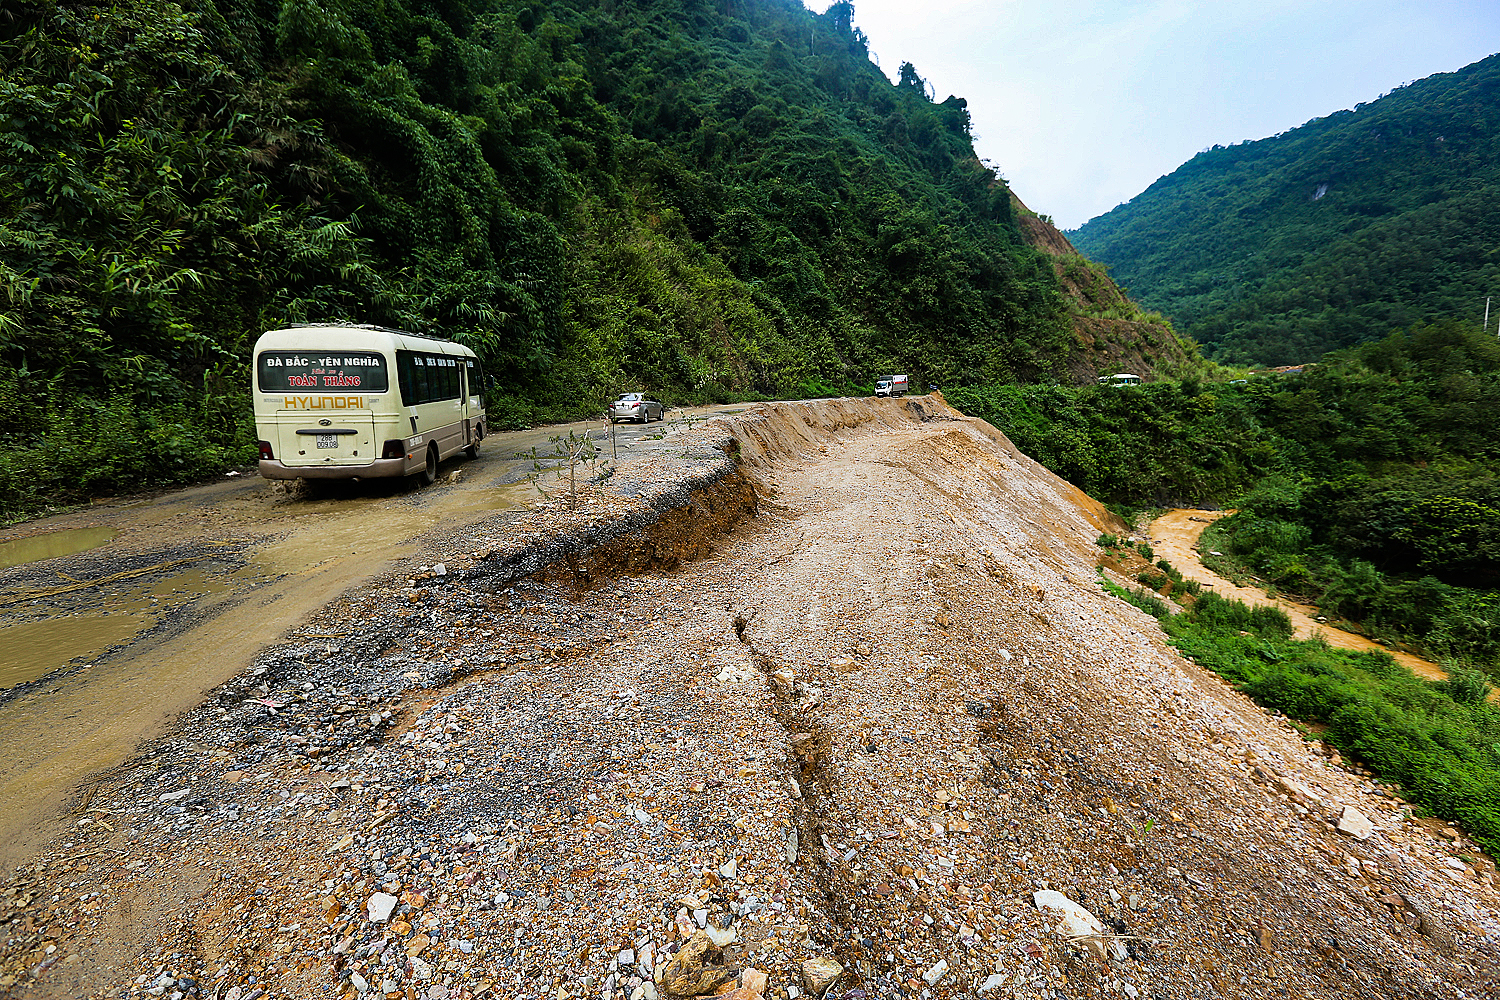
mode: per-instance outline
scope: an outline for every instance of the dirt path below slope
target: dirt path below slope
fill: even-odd
[[[1291,620],[1297,638],[1307,639],[1320,634],[1331,646],[1356,651],[1383,650],[1420,677],[1439,682],[1448,676],[1439,665],[1408,652],[1391,649],[1360,635],[1329,627],[1315,620],[1318,613],[1317,608],[1279,598],[1272,598],[1259,588],[1239,586],[1208,569],[1199,560],[1198,539],[1208,524],[1233,512],[1186,509],[1174,509],[1151,522],[1147,531],[1148,541],[1159,558],[1166,559],[1186,577],[1211,588],[1222,596],[1243,601],[1248,604],[1272,604],[1284,611]]]

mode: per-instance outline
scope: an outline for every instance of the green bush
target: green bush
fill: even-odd
[[[225,407],[226,400],[154,400],[136,387],[116,388],[103,398],[58,399],[36,413],[36,423],[26,431],[0,435],[0,517],[7,519],[50,507],[64,506],[98,496],[149,486],[162,487],[195,481],[256,459],[254,425],[246,396],[231,397],[238,405]]]
[[[1253,608],[1209,592],[1202,595],[1188,613],[1158,617],[1171,642],[1199,664],[1225,677],[1257,702],[1301,720],[1327,725],[1326,739],[1403,791],[1419,808],[1462,824],[1489,851],[1500,849],[1500,714],[1488,700],[1488,679],[1473,670],[1456,669],[1445,682],[1429,682],[1417,677],[1383,651],[1353,652],[1331,648],[1325,641],[1294,641],[1285,615],[1271,608]],[[1118,587],[1110,592],[1137,603]]]

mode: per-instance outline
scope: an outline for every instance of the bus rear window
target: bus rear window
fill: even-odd
[[[386,392],[390,385],[384,356],[370,352],[329,352],[308,351],[298,352],[266,351],[259,356],[257,364],[258,385],[261,392],[273,392],[339,389],[356,389],[362,392]]]

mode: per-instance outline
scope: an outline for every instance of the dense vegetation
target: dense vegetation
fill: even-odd
[[[1435,683],[1418,678],[1384,652],[1352,652],[1330,648],[1324,641],[1295,641],[1285,614],[1270,606],[1251,607],[1204,591],[1185,613],[1170,615],[1164,602],[1145,591],[1126,592],[1111,584],[1106,588],[1158,618],[1173,644],[1189,657],[1226,678],[1259,703],[1320,727],[1321,736],[1352,758],[1364,762],[1421,810],[1464,824],[1468,833],[1490,853],[1500,849],[1500,708],[1486,700],[1490,689],[1485,677],[1460,669],[1448,681]]]
[[[1058,377],[1076,344],[1051,260],[1022,240],[1006,184],[974,155],[964,100],[934,101],[909,63],[894,85],[871,63],[848,2],[816,16],[792,0],[713,5],[687,0],[579,5],[511,0],[141,0],[107,5],[40,0],[7,8],[0,27],[0,514],[12,517],[52,500],[196,475],[250,455],[246,356],[257,332],[296,320],[351,320],[452,336],[479,348],[498,386],[494,410],[511,425],[594,410],[612,392],[643,387],[678,402],[839,390],[893,369],[945,384]]]
[[[1216,361],[1283,365],[1314,361],[1324,352],[1383,337],[1394,329],[1448,317],[1480,321],[1486,296],[1500,292],[1500,185],[1500,59],[1499,54],[1454,72],[1425,78],[1357,108],[1338,112],[1271,138],[1204,151],[1135,198],[1068,235],[1083,253],[1110,266],[1115,277],[1142,303],[1166,314]]]
[[[1021,449],[1097,498],[1132,506],[1166,503],[1213,504],[1235,499],[1240,512],[1217,523],[1206,539],[1212,547],[1247,565],[1278,588],[1321,603],[1331,613],[1364,623],[1377,634],[1411,641],[1449,660],[1500,670],[1500,422],[1500,341],[1459,323],[1432,324],[1326,357],[1323,363],[1298,374],[1225,383],[1163,382],[1132,388],[1024,386],[955,389],[949,400],[1001,427]]]

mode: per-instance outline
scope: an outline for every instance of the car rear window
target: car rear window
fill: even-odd
[[[386,392],[390,386],[385,358],[381,354],[370,352],[324,352],[315,351],[265,351],[257,359],[258,386],[261,392],[304,391],[311,389],[357,389],[362,392]]]

